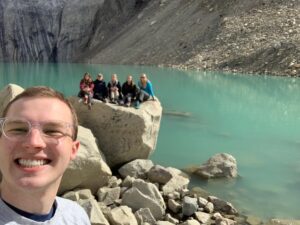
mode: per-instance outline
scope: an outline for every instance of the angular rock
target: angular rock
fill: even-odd
[[[215,210],[225,212],[226,214],[233,215],[237,214],[238,212],[231,203],[225,201],[218,198],[214,196],[209,196],[208,199],[211,203],[213,203]]]
[[[184,222],[179,224],[182,225],[200,225],[200,223],[196,220],[192,219],[191,220],[187,220]]]
[[[90,219],[91,224],[100,225],[110,225],[106,218],[104,216],[96,200],[94,199],[85,199],[87,200],[83,200],[79,201],[79,204],[84,208],[88,215]]]
[[[24,91],[25,90],[21,87],[17,85],[13,84],[7,84],[0,92],[0,117],[2,117],[2,114],[4,109],[11,100],[16,96]]]
[[[224,218],[219,218],[215,220],[215,224],[218,225],[233,225],[237,224],[236,221],[230,219]]]
[[[122,179],[118,179],[117,177],[113,176],[109,179],[107,186],[108,187],[112,188],[120,186],[122,182]]]
[[[166,196],[171,193],[177,191],[181,192],[183,189],[187,188],[188,185],[190,180],[184,177],[177,175],[179,176],[174,176],[171,180],[162,187],[163,194]]]
[[[99,202],[103,202],[107,206],[112,204],[117,200],[120,198],[121,188],[119,187],[111,188],[107,187],[103,187],[99,189],[97,193],[98,199]]]
[[[105,162],[96,144],[95,139],[93,135],[90,130],[79,126],[78,133],[78,138],[77,138],[80,142],[80,147],[77,154],[76,158],[69,165],[63,176],[61,184],[59,189],[59,193],[64,193],[64,192],[78,188],[86,188],[91,190],[94,195],[99,188],[105,186],[112,174],[111,170]]]
[[[178,224],[179,222],[179,220],[173,217],[168,213],[167,213],[165,217],[166,221],[170,222],[174,224]]]
[[[135,211],[141,208],[149,208],[152,214],[156,220],[161,219],[165,213],[165,211],[166,207],[163,199],[158,189],[154,184],[145,182],[145,181],[138,179],[134,181],[132,188],[129,189],[123,194],[122,199],[122,204],[126,205],[133,209]]]
[[[173,225],[175,224],[168,221],[157,221],[156,225]]]
[[[214,210],[214,204],[211,202],[209,202],[205,205],[204,210],[205,212],[212,213]]]
[[[151,213],[150,209],[148,208],[142,208],[140,209],[135,212],[135,216],[139,225],[144,225],[142,224],[147,223],[153,225],[157,224],[155,219]]]
[[[111,104],[105,104],[100,101],[95,100],[91,110],[87,109],[86,105],[78,102],[79,98],[75,97],[71,97],[70,100],[75,108],[81,125],[90,128],[97,139],[99,145],[106,158],[107,162],[110,167],[118,166],[136,159],[147,159],[154,150],[156,145],[160,124],[162,112],[162,108],[159,101],[150,101],[144,102],[138,110],[131,107],[122,107]]]
[[[109,219],[110,225],[138,225],[137,221],[132,211],[129,207],[125,206],[121,206],[111,210],[111,211],[109,214]]]
[[[87,189],[84,189],[80,190],[74,192],[78,193],[79,199],[94,199],[94,197],[91,192],[91,190]]]
[[[152,182],[154,183],[165,184],[172,178],[172,175],[166,168],[159,165],[155,165],[149,170],[148,175],[148,179]]]
[[[182,208],[180,203],[177,202],[173,199],[169,199],[168,202],[168,208],[174,213],[178,213],[181,209]]]
[[[209,160],[194,171],[195,174],[207,179],[212,178],[223,178],[221,177],[229,178],[233,178],[237,177],[238,173],[237,172],[237,166],[236,159],[232,156],[226,153],[221,153],[215,155],[209,159]]]
[[[136,178],[146,179],[148,171],[153,167],[153,163],[151,160],[145,159],[136,159],[122,166],[118,171],[120,175],[124,178],[127,176],[130,176]]]
[[[132,187],[133,182],[136,180],[136,179],[130,176],[129,176],[125,177],[125,178],[122,182],[121,186],[123,187],[127,187],[128,188]]]
[[[186,196],[183,198],[182,205],[182,212],[184,216],[190,216],[192,215],[197,211],[198,207],[197,198],[193,198]]]
[[[176,191],[181,192],[182,190],[187,188],[190,181],[187,174],[183,173],[182,171],[175,168],[169,167],[166,169],[171,173],[172,177],[162,188],[163,194],[165,196],[169,195],[168,194],[176,192]]]
[[[199,197],[198,198],[198,203],[199,207],[205,207],[206,206],[208,202],[205,198]]]
[[[173,191],[175,192],[170,193],[167,195],[168,199],[174,199],[175,200],[180,199],[180,193],[176,191]]]
[[[62,197],[73,201],[78,201],[79,199],[78,193],[77,195],[76,192],[72,191],[69,192],[66,192],[66,193],[62,195]]]
[[[214,220],[223,218],[221,214],[218,212],[217,212],[212,215],[212,219],[214,219]]]
[[[195,217],[201,224],[205,224],[210,220],[211,216],[210,214],[202,212],[195,212]]]

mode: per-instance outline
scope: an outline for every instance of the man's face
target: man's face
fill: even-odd
[[[60,137],[54,145],[48,141],[42,136],[38,127],[33,127],[30,133],[22,142],[9,140],[2,134],[0,138],[0,168],[3,176],[1,186],[3,188],[16,188],[29,190],[45,190],[52,187],[58,188],[62,176],[70,161],[75,158],[79,145],[79,141],[73,141],[71,137],[67,136]],[[18,100],[12,104],[7,113],[6,117],[22,119],[35,123],[41,123],[47,121],[63,121],[72,125],[72,118],[70,110],[66,104],[57,99],[44,97],[45,98],[23,98]],[[72,135],[73,129],[68,129],[69,134]]]

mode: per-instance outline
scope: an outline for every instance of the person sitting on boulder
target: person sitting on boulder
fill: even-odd
[[[97,79],[93,82],[94,84],[94,98],[102,101],[106,103],[107,101],[108,93],[106,85],[106,82],[104,81],[104,77],[100,72],[97,76]]]
[[[138,90],[135,84],[131,75],[128,75],[127,80],[127,81],[123,83],[122,87],[122,91],[124,104],[128,107],[130,106],[132,102],[135,98]]]
[[[83,100],[84,104],[88,104],[89,109],[91,108],[93,93],[94,84],[93,82],[90,74],[86,72],[83,77],[81,81],[80,82],[80,91],[78,95],[78,97],[83,98]]]
[[[151,96],[152,100],[155,100],[154,95],[153,88],[152,84],[150,80],[148,80],[147,76],[144,72],[140,77],[140,82],[139,80],[138,85],[140,89],[137,96],[136,104],[136,108],[139,108],[139,104],[150,99]]]
[[[112,74],[111,79],[110,83],[109,81],[107,88],[108,87],[109,96],[111,103],[115,104],[119,102],[117,101],[120,99],[122,99],[121,85],[117,78],[117,76],[116,74]]]

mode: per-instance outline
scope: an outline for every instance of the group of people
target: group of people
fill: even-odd
[[[94,98],[95,99],[100,100],[104,102],[109,102],[115,104],[123,105],[128,107],[133,104],[138,109],[141,103],[150,99],[155,100],[154,96],[153,87],[151,81],[147,77],[145,73],[141,74],[137,85],[134,83],[132,75],[128,75],[126,81],[122,85],[118,79],[117,74],[111,74],[111,80],[106,84],[103,74],[99,73],[94,81],[89,73],[85,73],[83,77],[80,82],[80,89],[78,97],[82,98],[84,104],[87,104],[90,110]]]

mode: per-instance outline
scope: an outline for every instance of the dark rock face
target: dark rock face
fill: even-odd
[[[83,1],[75,0],[62,0],[40,1],[34,0],[28,1],[6,0],[0,0],[0,61],[29,62],[57,62],[72,61],[78,54],[88,50],[94,48],[95,44],[101,44],[101,40],[106,38],[117,29],[125,18],[130,18],[136,9],[141,7],[146,2],[142,2],[137,5],[135,0],[122,1],[118,0],[87,0]]]

